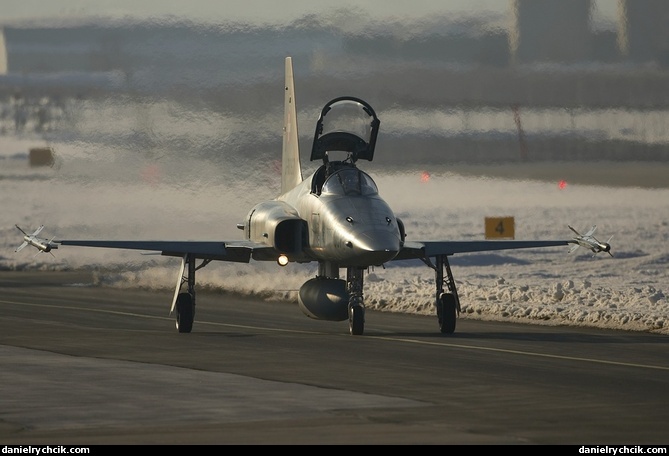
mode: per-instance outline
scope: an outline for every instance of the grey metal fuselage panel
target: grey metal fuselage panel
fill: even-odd
[[[400,235],[397,221],[390,207],[378,194],[375,187],[364,189],[360,192],[352,191],[342,186],[329,186],[333,191],[328,191],[327,181],[320,194],[313,191],[312,177],[303,181],[298,187],[279,198],[297,209],[298,215],[307,222],[309,243],[304,252],[307,257],[320,261],[331,261],[344,267],[349,266],[363,267],[382,264],[392,259],[400,247]],[[351,168],[343,171],[351,173],[362,173],[356,168]],[[338,179],[338,172],[327,179]],[[360,176],[366,176],[363,172]]]

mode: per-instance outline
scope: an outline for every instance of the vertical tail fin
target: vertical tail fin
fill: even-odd
[[[285,87],[283,140],[281,194],[285,193],[292,189],[302,182],[302,175],[300,163],[297,120],[292,62],[291,56],[285,59]]]

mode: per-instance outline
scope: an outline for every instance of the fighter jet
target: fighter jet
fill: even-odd
[[[185,241],[98,240],[65,239],[48,241],[25,241],[42,251],[47,251],[59,245],[142,250],[182,258],[170,311],[176,318],[177,331],[190,334],[194,322],[196,295],[196,271],[212,261],[248,262],[252,261],[275,261],[280,264],[318,262],[317,275],[305,281],[298,293],[299,307],[307,317],[332,321],[348,321],[350,335],[363,335],[365,322],[364,275],[369,268],[395,261],[419,259],[435,271],[434,292],[436,313],[441,334],[454,333],[461,306],[448,257],[457,253],[560,246],[575,242],[571,240],[503,240],[497,241],[407,240],[403,222],[381,196],[373,178],[359,167],[359,161],[373,161],[380,121],[371,105],[360,98],[349,96],[337,97],[324,105],[316,124],[309,160],[322,162],[315,172],[303,179],[301,168],[292,59],[285,58],[284,116],[281,188],[277,198],[256,204],[238,227],[243,233],[243,240]]]

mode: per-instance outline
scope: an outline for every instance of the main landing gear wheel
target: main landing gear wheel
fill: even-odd
[[[364,331],[364,307],[360,305],[353,305],[349,307],[349,319],[350,335],[362,335]]]
[[[442,293],[437,304],[437,309],[440,331],[444,334],[450,334],[454,333],[456,327],[457,307],[455,296],[450,293]]]
[[[185,292],[178,295],[176,303],[176,327],[179,333],[190,333],[192,330],[194,319],[195,308],[193,299],[190,293]]]

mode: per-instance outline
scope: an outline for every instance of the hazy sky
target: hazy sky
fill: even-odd
[[[0,0],[1,20],[3,25],[9,25],[26,19],[49,18],[67,20],[82,17],[98,16],[120,18],[129,16],[138,18],[157,17],[168,15],[204,22],[220,22],[231,20],[270,22],[284,22],[308,13],[318,13],[336,8],[352,7],[364,10],[373,17],[395,16],[420,17],[436,12],[443,13],[448,11],[458,13],[481,11],[505,12],[509,7],[510,0],[414,0],[410,2],[403,0],[363,0],[351,1],[341,0],[335,4],[331,1],[313,0],[288,0],[284,1],[268,0],[229,0],[225,1],[209,0],[170,1],[160,0],[57,0],[53,1],[35,0]],[[610,22],[614,16],[617,0],[596,0],[595,22]]]

